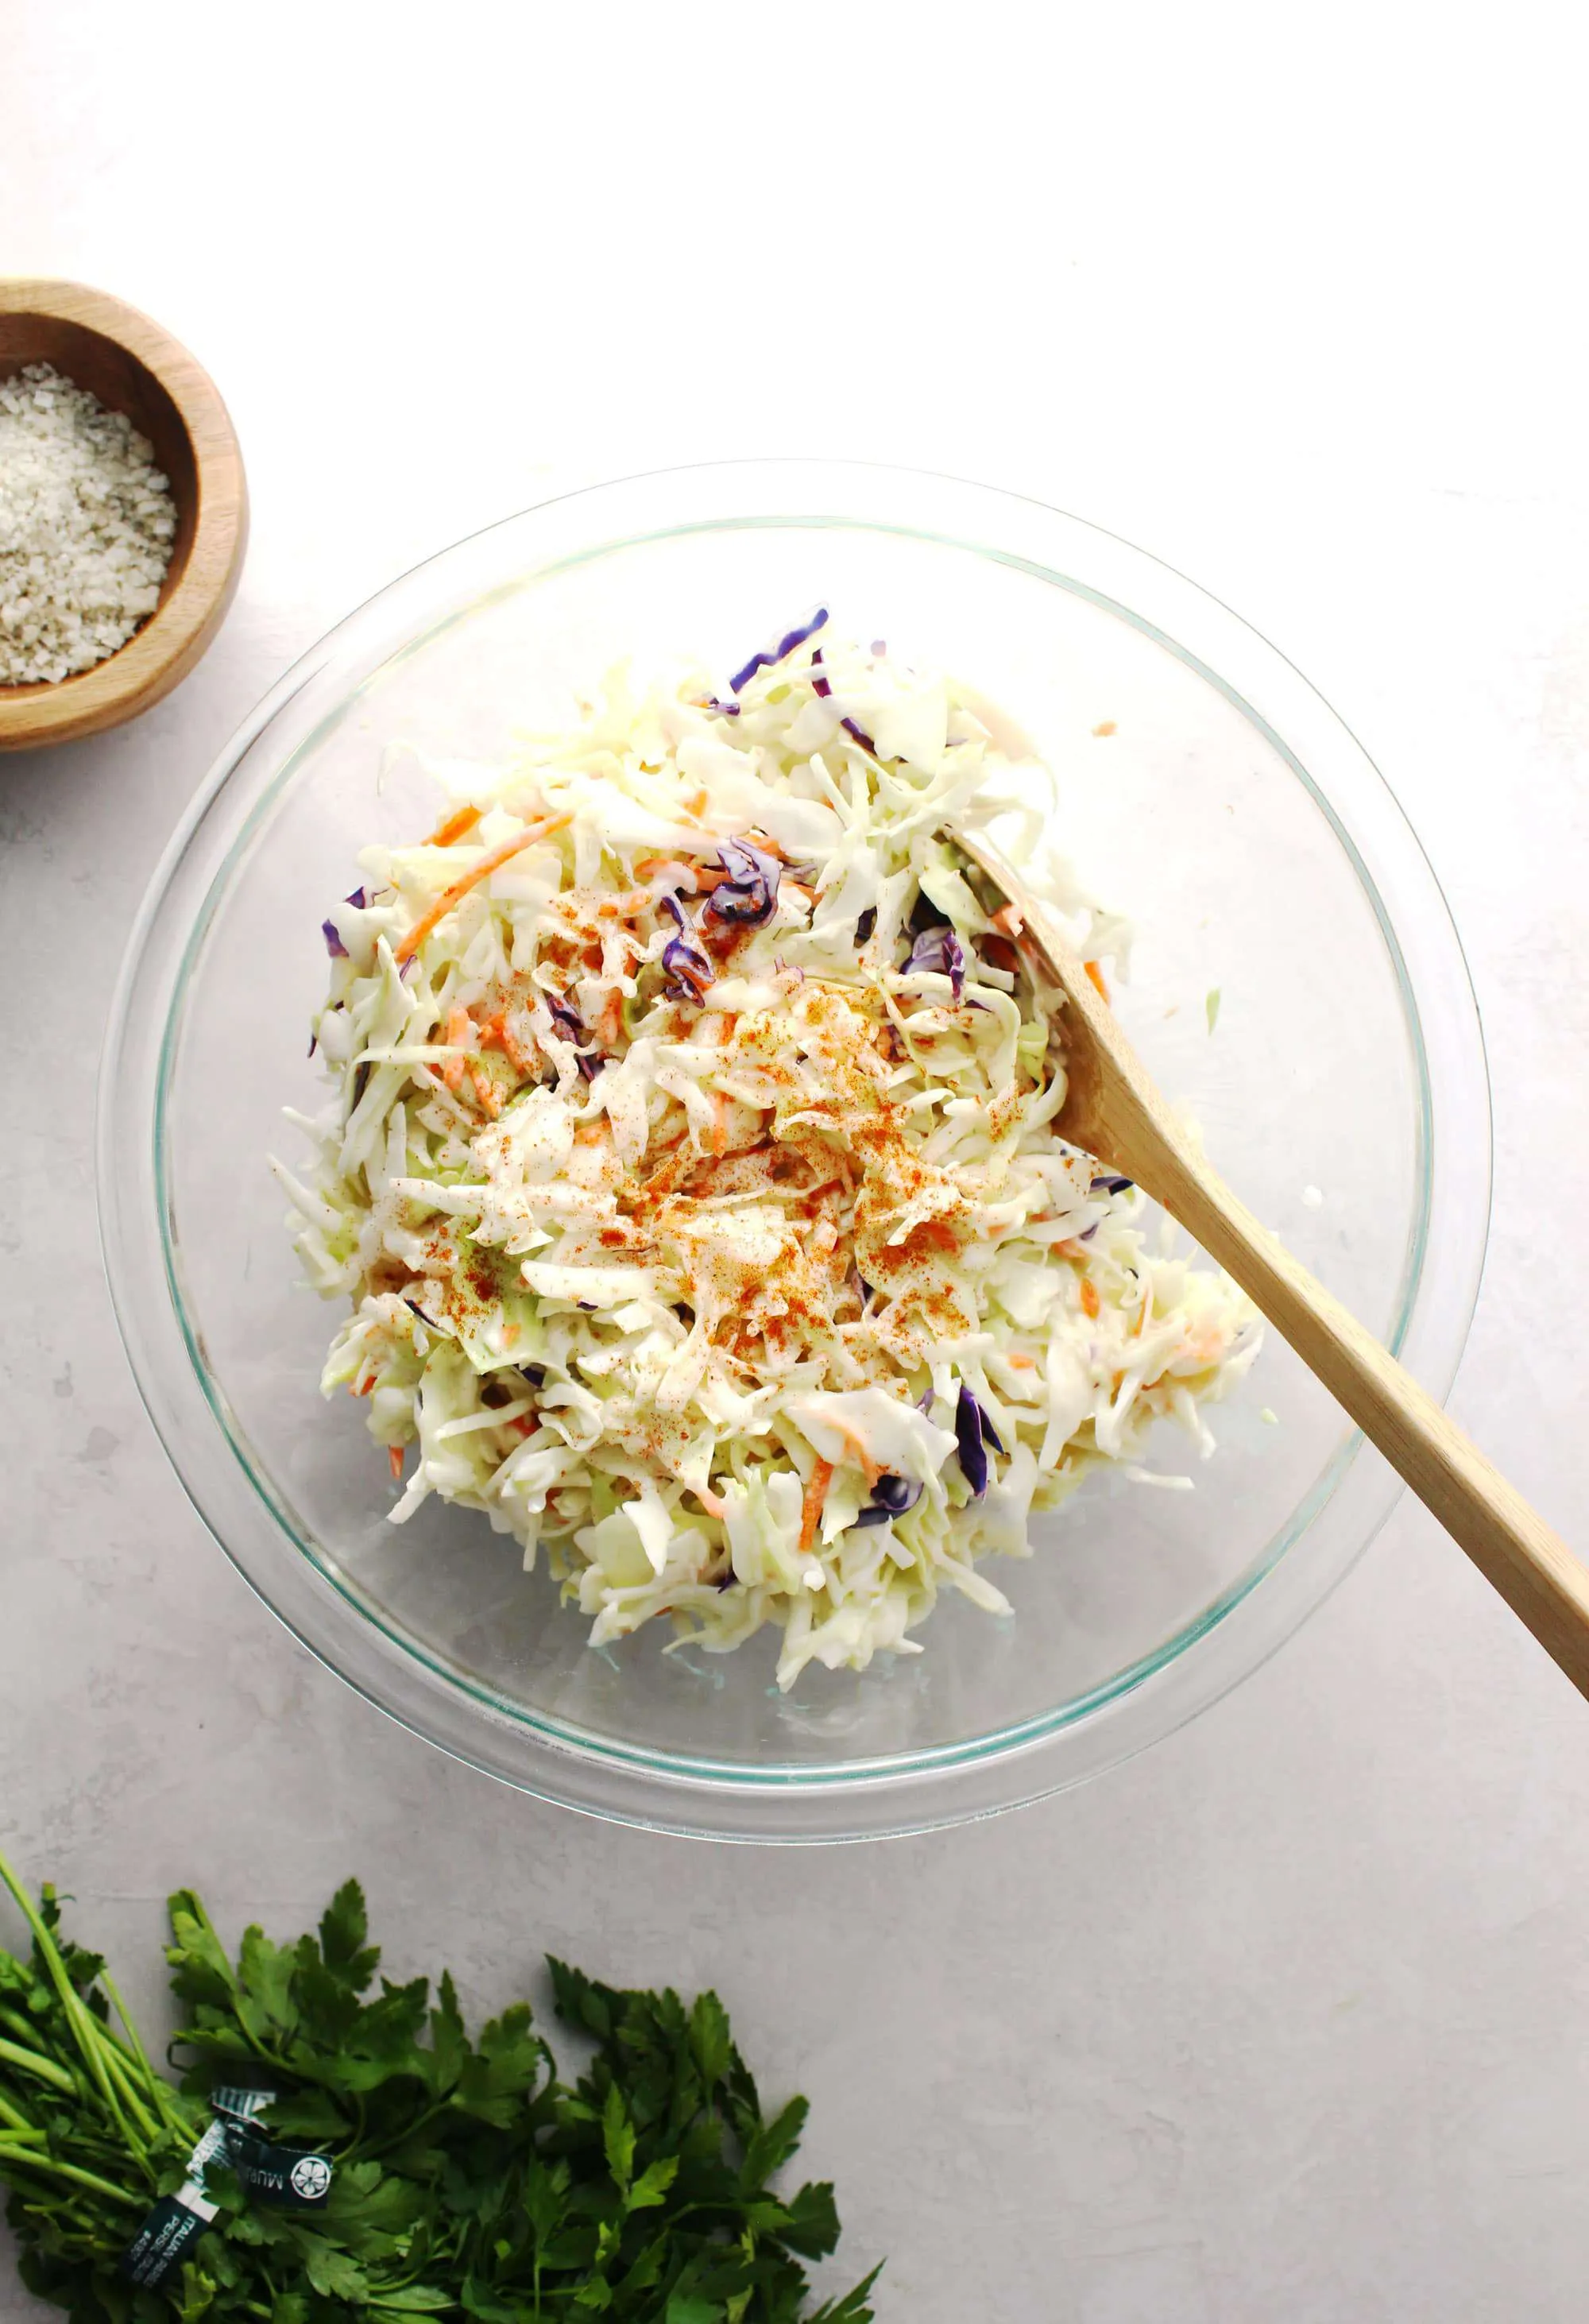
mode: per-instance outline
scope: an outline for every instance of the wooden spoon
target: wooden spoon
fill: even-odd
[[[1455,1539],[1581,1692],[1589,1696],[1589,1572],[1416,1381],[1250,1213],[1204,1159],[1151,1082],[1117,1021],[1057,927],[1002,856],[983,839],[955,830],[953,843],[1008,901],[1010,933],[1049,974],[1067,1004],[1063,1028],[1070,1086],[1055,1126],[1066,1139],[1142,1186],[1231,1276]]]

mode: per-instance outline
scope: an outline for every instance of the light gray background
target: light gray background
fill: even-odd
[[[148,308],[213,369],[242,430],[254,496],[255,538],[236,613],[199,673],[131,732],[0,766],[0,920],[10,1041],[1,1205],[0,1832],[30,1876],[56,1877],[151,2006],[164,1892],[194,1881],[231,1931],[251,1914],[294,1928],[356,1867],[402,1969],[454,1960],[475,2005],[502,2003],[553,1947],[615,1978],[718,1983],[769,2085],[811,2094],[810,2165],[836,2176],[854,2264],[886,2252],[889,2323],[1518,2324],[1581,2316],[1589,2250],[1589,1714],[1422,1513],[1405,1508],[1300,1639],[1196,1728],[1079,1795],[958,1834],[829,1854],[717,1850],[591,1826],[503,1791],[385,1725],[275,1629],[190,1515],[144,1419],[119,1349],[97,1262],[89,1153],[96,1054],[114,973],[138,895],[180,807],[230,729],[296,650],[408,561],[546,491],[650,465],[763,450],[862,454],[979,475],[1075,508],[1188,569],[1283,645],[1363,734],[1424,835],[1468,945],[1491,1042],[1499,1126],[1494,1238],[1456,1411],[1557,1526],[1585,1539],[1584,881],[1589,869],[1589,525],[1581,121],[1549,8],[1286,11],[851,8],[234,7],[0,0],[0,266],[98,282]]]

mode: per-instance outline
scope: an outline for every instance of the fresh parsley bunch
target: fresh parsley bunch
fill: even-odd
[[[615,1991],[552,1960],[557,2014],[595,2044],[586,2072],[568,2088],[522,2003],[469,2036],[449,1975],[398,1985],[381,1978],[357,1883],[340,1889],[313,1934],[278,1946],[251,1927],[234,1961],[191,1891],[171,1899],[172,1985],[187,2013],[174,2044],[180,2086],[153,2070],[99,1958],[64,1940],[52,1891],[34,1903],[0,1858],[0,1873],[30,1923],[32,1951],[22,1960],[0,1950],[0,2163],[24,2282],[83,2324],[416,2324],[424,2318],[524,2324],[869,2324],[871,2277],[840,2300],[810,2309],[804,2262],[829,2255],[840,2232],[830,2186],[808,2184],[787,2199],[769,2185],[797,2148],[808,2108],[797,2097],[769,2121],[716,1996]],[[259,2200],[215,2122],[237,2091],[273,2094],[251,2109],[253,2143],[288,2163],[306,2149],[328,2162],[313,2208]],[[162,2199],[193,2200],[194,2149],[208,2130],[222,2143],[199,2172],[208,2222],[159,2286],[127,2282],[125,2254]]]

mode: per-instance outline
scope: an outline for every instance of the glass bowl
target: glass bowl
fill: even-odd
[[[226,749],[170,846],[136,924],[109,1025],[98,1128],[102,1226],[116,1314],[150,1414],[196,1508],[245,1578],[304,1644],[372,1702],[456,1756],[549,1800],[665,1830],[769,1841],[852,1838],[939,1825],[1033,1800],[1135,1753],[1216,1698],[1296,1628],[1371,1540],[1400,1489],[1329,1398],[1272,1337],[1243,1388],[1213,1416],[1221,1448],[1187,1494],[1097,1480],[1033,1531],[1033,1556],[998,1567],[1012,1618],[946,1602],[920,1635],[926,1653],[775,1690],[770,1635],[725,1657],[664,1652],[654,1630],[603,1651],[484,1518],[432,1501],[402,1530],[387,1526],[388,1473],[353,1404],[321,1401],[316,1381],[336,1314],[300,1286],[266,1152],[296,1150],[280,1109],[320,1102],[305,1028],[326,981],[319,923],[365,844],[428,828],[436,796],[411,750],[492,757],[518,726],[552,722],[614,659],[693,653],[725,673],[785,617],[822,600],[837,627],[955,669],[1031,731],[1060,778],[1060,841],[1095,891],[1133,916],[1140,936],[1119,1009],[1158,1078],[1200,1120],[1211,1154],[1249,1203],[1437,1395],[1451,1385],[1475,1296],[1488,1219],[1489,1105],[1479,1022],[1453,922],[1414,835],[1361,746],[1293,667],[1230,612],[1154,558],[1068,515],[970,484],[865,466],[772,462],[707,466],[611,484],[533,509],[446,551],[374,597],[292,668]],[[1162,1469],[1186,1467],[1178,1436],[1154,1456]]]

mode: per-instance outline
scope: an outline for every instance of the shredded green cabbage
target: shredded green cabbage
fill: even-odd
[[[1126,936],[1049,858],[1053,786],[1024,736],[970,688],[830,638],[818,623],[720,704],[697,672],[637,692],[619,669],[570,732],[533,738],[510,767],[440,769],[449,810],[430,841],[363,853],[364,886],[327,920],[331,990],[314,1032],[335,1087],[303,1177],[277,1164],[310,1284],[353,1306],[332,1344],[321,1385],[368,1396],[370,1434],[411,1464],[392,1517],[401,1523],[432,1492],[481,1511],[550,1567],[601,1644],[665,1613],[678,1637],[716,1652],[779,1623],[783,1686],[808,1663],[863,1668],[880,1647],[904,1652],[943,1588],[1007,1612],[980,1561],[1027,1553],[1030,1513],[1057,1506],[1100,1460],[1135,1465],[1154,1421],[1169,1416],[1211,1451],[1202,1405],[1222,1395],[1257,1352],[1253,1311],[1232,1284],[1143,1234],[1141,1196],[1056,1136],[1065,1072],[1050,1010],[945,829],[1024,816],[1023,872],[1070,919],[1086,954],[1120,960]]]

